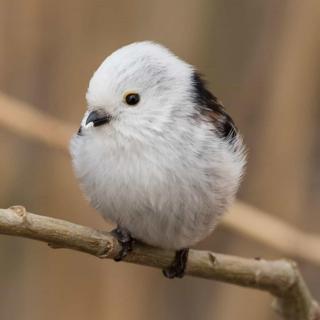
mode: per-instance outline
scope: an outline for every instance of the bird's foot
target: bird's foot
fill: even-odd
[[[187,248],[176,251],[174,260],[172,264],[167,268],[162,270],[165,277],[172,279],[176,277],[181,278],[184,276],[188,257],[189,249]]]
[[[122,260],[126,257],[128,253],[132,251],[135,243],[135,239],[131,237],[129,231],[125,229],[118,226],[117,228],[111,231],[111,234],[118,240],[122,247],[119,253],[115,258],[114,256],[114,261],[118,262]]]

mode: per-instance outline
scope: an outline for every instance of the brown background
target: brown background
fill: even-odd
[[[265,0],[129,1],[88,1],[0,0],[0,90],[30,103],[47,113],[75,124],[79,122],[85,107],[84,95],[90,75],[105,57],[120,46],[134,41],[147,39],[161,42],[206,74],[213,92],[222,100],[242,131],[249,149],[248,172],[239,195],[241,199],[283,218],[302,229],[318,233],[320,225],[320,163],[319,123],[320,109],[320,2],[316,0]],[[247,319],[276,319],[269,307],[271,299],[267,294],[256,291],[213,282],[190,278],[174,281],[165,280],[159,271],[143,267],[103,261],[79,253],[63,250],[50,250],[41,243],[2,236],[0,240],[0,320],[107,319],[203,319]],[[0,207],[7,207],[14,204],[23,204],[31,211],[66,219],[102,229],[107,226],[100,216],[90,208],[83,198],[73,175],[69,159],[66,155],[39,143],[22,138],[0,128]],[[279,253],[220,228],[200,246],[217,251],[247,256],[282,257]],[[300,261],[301,269],[316,298],[320,299],[320,271],[316,266]]]

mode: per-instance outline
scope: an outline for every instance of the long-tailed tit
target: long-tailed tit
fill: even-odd
[[[235,197],[245,167],[245,154],[242,139],[234,123],[220,102],[211,93],[194,67],[181,60],[162,45],[151,42],[139,42],[122,47],[104,60],[91,79],[86,96],[88,108],[81,123],[78,133],[73,136],[70,146],[75,174],[79,179],[83,190],[92,205],[105,217],[119,226],[113,232],[122,245],[122,250],[116,260],[121,260],[132,248],[132,240],[136,239],[151,245],[176,250],[176,256],[171,266],[163,271],[168,278],[183,277],[187,259],[188,248],[208,236],[214,229],[221,216],[227,209]]]

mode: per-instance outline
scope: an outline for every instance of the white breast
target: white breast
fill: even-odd
[[[219,140],[206,125],[181,132],[173,137],[169,134],[164,137],[156,136],[144,140],[134,139],[130,140],[120,134],[95,136],[90,130],[98,130],[90,127],[84,136],[74,136],[71,143],[71,151],[76,174],[80,180],[83,189],[93,206],[107,218],[130,231],[132,236],[146,243],[163,248],[179,249],[191,246],[207,236],[214,228],[219,218],[233,199],[239,184],[244,163],[241,152],[235,152],[226,141]]]

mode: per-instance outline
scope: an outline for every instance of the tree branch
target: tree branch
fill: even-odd
[[[304,232],[275,217],[275,216],[241,202],[237,201],[231,210],[233,214],[227,215],[223,218],[222,225],[226,226],[234,231],[251,238],[256,241],[280,251],[286,255],[305,259],[320,266],[320,238],[318,235]],[[33,106],[6,95],[0,92],[0,126],[4,127],[24,137],[28,137],[58,149],[60,151],[67,152],[68,147],[68,143],[72,134],[76,131],[76,126],[69,124],[43,113]],[[24,121],[16,121],[16,119],[24,119]]]
[[[221,281],[242,286],[268,291],[276,298],[275,308],[286,320],[320,320],[320,310],[317,303],[313,299],[295,263],[287,260],[269,261],[258,259],[248,259],[220,254],[207,251],[190,250],[187,267],[186,274],[191,276]],[[30,238],[46,242],[53,248],[67,248],[87,253],[100,258],[112,258],[116,256],[121,248],[117,240],[110,234],[62,220],[28,213],[23,206],[14,206],[8,209],[0,209],[0,233],[8,235]],[[138,243],[134,250],[125,258],[126,262],[134,263],[159,268],[166,268],[174,258],[174,252],[151,247]]]
[[[27,103],[4,94],[5,93],[0,93],[0,126],[4,127],[13,132],[31,139],[39,141],[45,144],[58,149],[58,150],[66,152],[68,151],[68,143],[73,133],[77,131],[77,127],[42,112],[35,107]],[[23,121],[16,121],[16,119],[23,119]]]

